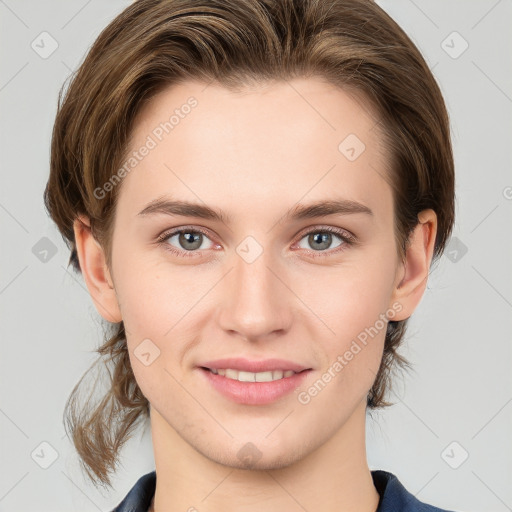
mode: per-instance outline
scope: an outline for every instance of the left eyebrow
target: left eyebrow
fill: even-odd
[[[335,200],[320,201],[307,205],[299,204],[293,208],[285,215],[283,219],[307,219],[331,215],[340,214],[344,215],[362,213],[373,216],[372,210],[367,206],[355,201],[344,199],[339,199]]]
[[[373,216],[372,210],[367,206],[355,201],[344,199],[339,199],[335,200],[330,200],[318,201],[307,205],[299,204],[291,209],[279,220],[279,224],[286,220],[295,220],[308,219],[332,215],[340,214],[344,215],[361,213]],[[194,217],[220,221],[224,223],[230,223],[230,217],[220,209],[214,209],[207,206],[187,201],[170,200],[163,197],[154,200],[147,204],[144,208],[138,215],[143,216],[154,214],[162,214]]]

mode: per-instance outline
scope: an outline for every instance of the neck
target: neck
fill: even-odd
[[[196,512],[203,509],[212,512],[228,512],[232,511],[259,512],[263,509],[269,512],[287,510],[291,511],[320,510],[327,512],[375,512],[378,506],[379,496],[373,484],[373,480],[366,459],[365,434],[365,404],[361,404],[348,421],[324,444],[293,464],[278,469],[262,470],[239,469],[221,464],[203,455],[182,439],[157,411],[151,410],[151,423],[157,478],[156,491],[150,511],[158,512],[176,510]]]

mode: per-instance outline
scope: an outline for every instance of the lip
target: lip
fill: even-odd
[[[278,380],[270,382],[243,382],[212,373],[211,371],[204,367],[198,367],[200,373],[205,376],[209,384],[227,398],[239,404],[252,405],[262,405],[271,403],[283,397],[299,387],[305,378],[313,370],[305,369],[288,377],[284,377]],[[268,364],[269,359],[264,363]],[[277,360],[273,360],[275,365]],[[226,367],[236,369],[231,366]],[[245,371],[254,371],[252,370],[242,370]],[[282,367],[274,369],[282,369]]]
[[[235,357],[237,358],[226,358],[204,362],[198,366],[213,369],[233,369],[241,371],[246,371],[255,373],[267,371],[282,370],[292,370],[297,373],[311,369],[288,360],[272,358],[273,359],[259,360],[250,360],[243,358]]]

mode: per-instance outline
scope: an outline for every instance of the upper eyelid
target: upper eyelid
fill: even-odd
[[[165,240],[170,237],[183,232],[198,232],[210,237],[209,232],[206,228],[195,227],[189,226],[182,227],[172,228],[168,230],[164,230],[161,234],[157,236],[157,240]]]
[[[355,235],[354,235],[349,231],[343,228],[331,226],[312,226],[314,227],[305,228],[299,232],[298,236],[302,237],[313,232],[329,232],[333,234],[337,234],[339,237],[346,233],[346,237],[350,239],[355,239]]]

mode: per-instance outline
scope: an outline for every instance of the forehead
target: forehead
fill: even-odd
[[[294,204],[307,194],[311,200],[342,194],[363,202],[388,185],[382,180],[388,160],[382,145],[381,125],[370,104],[363,95],[350,94],[318,78],[307,78],[288,81],[266,82],[232,91],[216,83],[189,81],[168,87],[152,98],[140,111],[135,121],[129,146],[128,156],[145,146],[149,148],[124,179],[122,196],[129,196],[131,204],[138,206],[167,192],[186,199],[203,201],[216,206],[225,198],[241,201],[247,207],[276,199]]]
[[[196,143],[206,144],[210,141],[213,146],[220,137],[229,138],[233,143],[242,138],[251,138],[256,142],[272,143],[281,147],[287,141],[293,142],[305,137],[325,138],[327,142],[335,143],[345,135],[351,133],[371,144],[378,143],[381,125],[375,109],[367,97],[359,91],[341,89],[319,77],[280,81],[267,81],[248,86],[241,86],[236,89],[227,88],[216,82],[208,83],[188,81],[167,87],[151,98],[141,109],[134,123],[132,142],[141,141],[141,137],[151,133],[160,142],[172,133],[173,138],[188,134],[186,126],[192,124]],[[283,136],[277,140],[272,136],[277,132]]]

